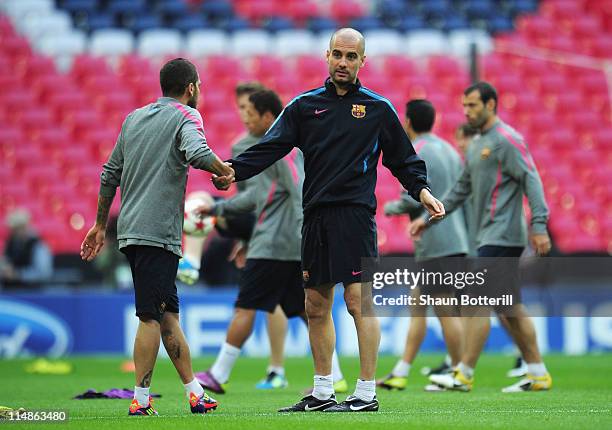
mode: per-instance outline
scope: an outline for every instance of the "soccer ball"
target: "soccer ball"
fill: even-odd
[[[216,221],[216,217],[207,215],[200,215],[195,213],[195,209],[205,202],[200,198],[192,198],[185,201],[183,230],[186,235],[197,237],[206,237],[214,228]]]

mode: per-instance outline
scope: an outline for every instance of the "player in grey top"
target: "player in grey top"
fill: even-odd
[[[456,150],[448,143],[431,133],[435,120],[435,108],[429,101],[417,99],[407,102],[404,127],[417,153],[427,164],[429,182],[435,195],[442,195],[452,188],[462,171],[462,162]],[[465,220],[462,211],[456,211],[425,232],[420,240],[415,242],[415,256],[426,271],[450,270],[450,266],[468,253],[468,241]],[[410,307],[411,317],[403,357],[397,363],[390,374],[377,382],[378,386],[389,389],[405,389],[411,365],[418,352],[426,332],[426,318],[427,306],[414,305]],[[434,306],[434,311],[439,318],[452,365],[457,365],[461,357],[463,334],[461,321],[448,306]],[[388,202],[384,205],[385,215],[397,215],[408,214],[412,220],[421,216],[424,210],[422,206],[403,191],[401,199]],[[435,295],[437,297],[454,297],[453,286],[449,288],[430,291],[414,288],[415,297],[420,297],[422,293]],[[444,257],[456,257],[450,259]]]
[[[227,335],[215,362],[209,370],[196,374],[202,385],[214,392],[223,393],[238,354],[251,333],[256,310],[272,312],[279,304],[288,317],[299,316],[306,322],[304,292],[302,287],[300,258],[302,217],[302,188],[304,172],[301,154],[297,149],[251,179],[252,183],[243,194],[249,198],[242,198],[239,206],[218,204],[209,209],[216,215],[236,214],[255,211],[257,220],[249,245],[246,264],[240,282],[240,290],[235,307],[235,313],[228,330]],[[282,102],[272,90],[263,90],[250,95],[248,128],[252,135],[262,137],[282,110]]]
[[[462,170],[462,163],[459,155],[450,144],[431,133],[435,117],[435,111],[431,103],[425,100],[412,100],[407,103],[406,124],[407,132],[417,153],[427,164],[429,173],[428,178],[434,195],[443,195],[451,189],[461,174]],[[462,211],[456,211],[426,231],[419,240],[415,242],[415,256],[417,260],[422,260],[453,255],[468,253],[468,242],[465,217]],[[386,215],[409,214],[411,219],[415,219],[423,214],[424,210],[421,204],[410,197],[407,192],[403,191],[400,199],[388,202],[384,208]]]
[[[187,60],[178,58],[166,63],[160,71],[160,81],[163,97],[152,103],[129,114],[124,123],[114,149],[102,172],[96,223],[87,234],[81,246],[81,257],[88,261],[94,259],[103,246],[109,212],[117,187],[121,188],[121,206],[118,223],[119,246],[128,258],[132,271],[136,301],[136,313],[140,320],[134,344],[134,356],[136,383],[134,399],[129,411],[129,415],[157,415],[149,401],[149,388],[161,338],[168,353],[184,385],[192,413],[205,413],[217,407],[217,402],[206,395],[193,373],[188,345],[179,324],[178,303],[175,281],[181,243],[185,189],[189,165],[220,175],[233,175],[233,170],[216,156],[207,145],[201,116],[195,108],[199,97],[201,83],[195,66]]]
[[[473,140],[469,148],[464,172],[455,186],[442,200],[449,214],[455,210],[471,195],[473,199],[477,230],[478,257],[492,257],[511,269],[502,279],[489,272],[488,291],[507,285],[515,298],[515,303],[497,311],[505,314],[509,329],[527,364],[528,372],[526,378],[503,390],[507,392],[534,391],[551,389],[552,381],[540,356],[534,326],[520,300],[520,288],[518,280],[518,260],[527,242],[527,231],[523,208],[523,195],[527,196],[532,213],[531,224],[531,242],[537,254],[544,255],[550,251],[550,241],[546,228],[548,212],[543,189],[536,167],[522,136],[498,118],[497,113],[498,98],[495,88],[486,82],[479,82],[464,90],[463,102],[464,112],[470,125],[479,129],[481,133],[480,137]],[[478,306],[471,309],[461,309],[473,312],[466,319],[466,345],[462,360],[451,375],[431,375],[431,381],[447,388],[468,391],[472,388],[474,369],[490,330],[490,319],[481,317],[489,315],[490,307]],[[419,235],[427,225],[422,217],[411,228],[413,235]]]

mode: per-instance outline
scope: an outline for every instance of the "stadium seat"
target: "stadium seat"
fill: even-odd
[[[124,20],[124,26],[128,29],[132,31],[133,33],[140,34],[146,31],[153,31],[162,27],[163,23],[159,16],[145,13]]]
[[[367,41],[367,54],[372,58],[385,55],[392,55],[402,51],[402,47],[403,39],[399,33],[393,30],[385,29],[380,29],[378,30],[373,30],[367,31],[364,35]]]
[[[304,30],[286,30],[277,32],[275,39],[275,45],[273,51],[275,54],[281,57],[289,57],[297,55],[312,54],[316,53],[315,50],[315,40],[311,32]]]
[[[405,41],[403,53],[413,57],[421,57],[429,55],[434,55],[447,54],[449,49],[448,39],[443,33],[435,30],[419,30],[408,33]]]
[[[242,30],[234,32],[230,40],[230,48],[233,55],[241,57],[257,55],[261,55],[269,53],[272,47],[272,40],[268,33],[262,30],[253,29],[251,30]]]
[[[57,59],[67,57],[71,58],[76,55],[84,53],[86,49],[86,38],[83,33],[73,30],[74,31],[57,34],[50,34],[46,36],[40,41],[39,48],[42,53],[48,55],[55,57]]]
[[[161,57],[174,54],[175,55],[181,52],[183,48],[183,39],[181,35],[177,30],[167,29],[156,29],[152,30],[145,30],[139,35],[137,43],[137,51],[140,55],[148,57]]]
[[[117,14],[129,14],[135,16],[147,10],[147,4],[145,0],[109,0],[107,4],[106,8],[110,13]]]
[[[51,13],[54,9],[54,0],[4,0],[1,6],[2,10],[9,16],[16,21],[22,18],[26,15],[34,13],[37,14],[46,14]]]
[[[234,3],[236,12],[241,16],[248,20],[256,22],[269,17],[277,15],[278,3],[276,0],[260,0],[256,2],[245,0],[239,0]]]
[[[39,45],[42,39],[50,35],[57,35],[70,32],[72,28],[72,20],[68,13],[63,11],[53,11],[52,13],[46,14],[27,14],[18,24],[23,34],[25,34],[35,45]]]
[[[186,53],[190,56],[195,58],[212,55],[221,55],[229,52],[229,42],[225,32],[220,30],[210,29],[201,29],[199,30],[191,30],[186,36]]]
[[[292,19],[295,23],[301,27],[307,20],[319,15],[318,7],[317,3],[310,0],[304,0],[300,1],[294,1],[282,2],[281,5],[282,14]]]
[[[210,23],[203,17],[199,15],[191,15],[187,16],[182,16],[175,18],[172,22],[172,27],[184,33],[194,30],[199,30],[210,26]]]
[[[346,24],[350,20],[356,18],[361,17],[365,15],[366,11],[362,3],[354,0],[332,0],[330,11],[330,16],[339,22]]]
[[[475,30],[457,30],[455,31],[451,31],[448,36],[448,41],[450,45],[450,54],[461,57],[466,57],[470,54],[471,45],[475,43],[478,54],[485,55],[493,50],[493,42],[487,32]]]
[[[89,41],[89,51],[92,55],[96,56],[117,57],[131,53],[134,49],[134,38],[131,31],[114,28],[110,29],[95,30],[92,34]]]
[[[181,17],[187,18],[192,17],[197,17],[204,18],[199,15],[190,15],[190,10],[187,4],[182,0],[158,0],[157,5],[156,3],[155,11],[162,16],[167,19],[173,19]],[[176,25],[175,28],[179,28]]]
[[[88,14],[95,13],[98,7],[98,0],[63,0],[61,3],[61,8],[73,14]]]
[[[225,0],[209,0],[201,3],[200,9],[208,19],[213,20],[226,19],[230,18],[234,15],[234,11],[233,6],[231,1]]]
[[[427,28],[427,25],[425,21],[422,17],[417,15],[398,17],[397,16],[397,20],[391,21],[390,25],[399,31],[404,32],[409,32],[417,30],[421,30]]]
[[[280,16],[272,16],[262,21],[261,28],[271,33],[275,33],[280,31],[284,31],[292,29],[295,27],[293,21],[288,18]]]
[[[306,25],[308,29],[314,32],[327,32],[334,31],[340,27],[340,23],[332,18],[324,17],[314,17],[309,19]]]
[[[92,32],[103,29],[114,29],[117,25],[117,20],[114,15],[107,12],[97,12],[88,14],[82,21],[75,22],[77,29],[89,32]]]

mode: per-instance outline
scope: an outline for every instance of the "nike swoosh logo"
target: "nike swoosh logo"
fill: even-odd
[[[323,404],[315,406],[316,407],[311,407],[308,405],[305,406],[304,410],[307,411],[315,411],[325,407],[331,404],[333,404],[333,402],[328,402]]]
[[[318,115],[325,112],[329,110],[329,109],[318,110],[318,109],[314,111],[315,115]]]
[[[356,276],[362,273],[364,271],[357,271],[359,272],[353,271],[352,270],[352,275],[355,276]]]
[[[350,405],[350,409],[353,411],[357,411],[362,410],[372,405],[368,404],[364,404],[366,405],[358,406]]]

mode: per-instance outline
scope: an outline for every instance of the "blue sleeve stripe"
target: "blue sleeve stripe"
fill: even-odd
[[[370,90],[364,87],[360,87],[359,91],[376,99],[385,102],[392,110],[397,115],[398,115],[396,110],[391,102],[386,98],[377,94]]]
[[[266,132],[266,133],[275,126],[277,122],[281,119],[282,116],[285,111],[285,109],[299,99],[306,96],[315,95],[320,94],[320,93],[325,91],[326,87],[321,87],[317,89],[309,92],[307,92],[299,95],[290,101],[281,112]]]

